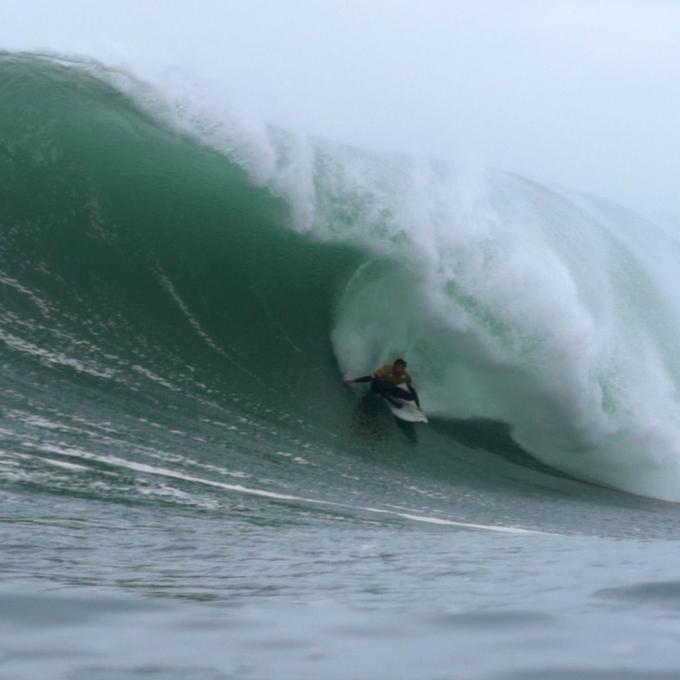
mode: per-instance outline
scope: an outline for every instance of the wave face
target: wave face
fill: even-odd
[[[317,434],[344,450],[353,447],[346,429],[355,402],[339,384],[340,374],[362,374],[395,354],[408,357],[426,408],[436,420],[479,419],[508,423],[515,441],[536,459],[581,479],[652,497],[680,501],[680,426],[677,389],[680,369],[675,348],[680,322],[675,266],[680,255],[678,243],[653,223],[620,207],[495,171],[469,172],[440,163],[383,155],[296,137],[276,129],[256,130],[193,105],[172,92],[156,93],[129,78],[94,66],[10,54],[0,60],[0,229],[0,287],[3,299],[0,334],[7,403],[26,409],[29,402],[66,404],[125,401],[130,414],[130,395],[206,419],[208,405],[238,409],[242,419],[276,413],[281,422],[314,424]]]

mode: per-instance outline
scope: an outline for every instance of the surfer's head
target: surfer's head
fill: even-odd
[[[407,363],[403,358],[399,358],[394,361],[393,366],[394,373],[397,375],[402,375],[406,369]]]

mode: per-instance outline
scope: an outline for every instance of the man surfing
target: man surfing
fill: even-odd
[[[403,404],[396,400],[400,399],[415,402],[416,406],[420,409],[419,397],[412,385],[412,378],[406,370],[407,364],[404,359],[398,358],[391,364],[386,364],[375,370],[372,374],[353,379],[343,379],[344,384],[362,383],[369,382],[371,391],[383,397],[396,408],[402,408]]]

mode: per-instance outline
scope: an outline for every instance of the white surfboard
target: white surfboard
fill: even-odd
[[[428,420],[424,412],[417,407],[414,401],[396,398],[395,401],[401,404],[400,408],[392,404],[390,400],[384,399],[394,416],[406,422],[417,423],[428,423]]]

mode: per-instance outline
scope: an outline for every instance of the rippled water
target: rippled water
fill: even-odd
[[[427,527],[396,518],[338,517],[301,510],[291,515],[285,504],[267,508],[264,515],[236,508],[228,520],[195,511],[101,502],[54,496],[49,503],[38,502],[30,493],[2,493],[3,516],[2,585],[0,589],[2,673],[5,678],[319,678],[355,678],[663,678],[677,676],[680,594],[673,541],[548,534],[511,534],[447,527]]]

